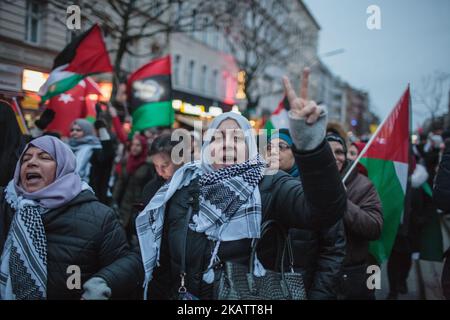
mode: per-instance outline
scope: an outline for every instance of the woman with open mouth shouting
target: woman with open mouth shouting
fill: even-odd
[[[129,249],[124,231],[110,209],[99,202],[90,188],[75,171],[76,165],[75,156],[68,146],[61,141],[51,136],[43,136],[30,142],[25,148],[16,166],[14,179],[10,181],[5,190],[0,189],[0,281],[0,298],[9,300],[22,299],[31,300],[54,299],[94,299],[129,298],[140,286],[143,273],[139,256]]]

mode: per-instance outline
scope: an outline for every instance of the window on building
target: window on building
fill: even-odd
[[[197,25],[197,11],[194,9],[192,12],[192,26],[191,26],[193,33],[196,29]]]
[[[207,89],[206,87],[207,79],[207,66],[205,65],[202,66],[201,75],[201,89],[202,93],[205,93]]]
[[[193,89],[194,87],[194,74],[195,62],[192,60],[190,60],[189,63],[187,77],[188,75],[188,79],[187,84],[188,84],[188,88]]]
[[[211,44],[212,47],[219,50],[219,32],[217,28],[216,28],[212,30],[212,34],[211,35],[212,39]]]
[[[31,0],[27,0],[26,7],[25,36],[25,40],[33,43],[37,43],[40,41],[41,21],[41,6],[38,1]]]
[[[214,70],[212,74],[211,85],[210,92],[214,95],[218,94],[217,93],[217,87],[218,75],[218,71],[216,70]]]
[[[201,26],[200,27],[201,29],[200,33],[201,31],[202,42],[207,45],[208,35],[210,32],[210,28],[207,27],[209,23],[209,21],[208,17],[203,17]]]
[[[245,26],[249,28],[252,28],[253,26],[253,18],[254,18],[252,13],[249,9],[249,11],[247,11],[245,18]]]
[[[186,3],[184,2],[178,2],[177,4],[176,11],[174,17],[175,21],[175,26],[178,27],[182,21],[184,16],[183,13],[186,9]]]
[[[180,72],[181,60],[181,56],[179,55],[175,55],[174,64],[174,71],[173,69],[174,75],[174,81],[175,85],[180,85]]]

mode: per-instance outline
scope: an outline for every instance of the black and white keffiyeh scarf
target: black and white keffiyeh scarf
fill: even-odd
[[[4,300],[39,300],[46,299],[47,279],[47,241],[44,226],[42,220],[42,215],[45,209],[32,200],[25,199],[16,195],[11,182],[6,189],[6,200],[16,212],[11,223],[10,227],[1,258],[0,271],[0,297]]]
[[[162,187],[136,219],[136,225],[146,277],[145,287],[151,279],[154,267],[158,264],[164,220],[165,205],[176,191],[187,185],[196,178],[200,176],[199,210],[193,217],[193,223],[188,227],[197,232],[204,233],[216,243],[208,268],[203,278],[206,282],[211,283],[214,275],[211,267],[216,260],[219,247],[221,241],[230,241],[248,238],[259,238],[261,221],[261,200],[258,185],[263,176],[266,163],[258,156],[243,163],[234,165],[209,173],[204,173],[199,162],[189,163],[178,169],[170,182]],[[264,269],[257,260],[255,269],[259,276],[264,273]]]

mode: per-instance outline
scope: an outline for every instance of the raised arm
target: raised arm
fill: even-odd
[[[346,193],[340,177],[333,153],[325,139],[325,135],[327,120],[327,113],[323,110],[313,101],[307,100],[307,91],[309,70],[304,70],[299,98],[287,78],[283,78],[286,93],[291,107],[289,113],[290,131],[294,144],[293,151],[300,174],[301,183],[285,175],[278,175],[273,178],[273,202],[275,214],[289,227],[316,229],[333,226],[343,215],[346,209]]]

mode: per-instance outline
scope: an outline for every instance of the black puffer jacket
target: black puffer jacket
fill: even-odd
[[[262,207],[263,222],[268,219],[275,219],[287,228],[293,227],[317,230],[334,225],[343,215],[346,209],[346,194],[336,166],[334,157],[328,144],[324,141],[317,149],[307,153],[300,153],[294,150],[296,162],[300,169],[303,186],[298,180],[280,172],[275,175],[264,176],[259,185]],[[160,254],[160,266],[155,270],[148,290],[150,299],[172,299],[177,297],[177,293],[180,283],[180,275],[181,255],[186,247],[186,287],[189,292],[203,299],[211,298],[211,287],[201,280],[204,271],[207,267],[213,246],[204,234],[197,233],[187,228],[186,213],[195,200],[195,194],[199,193],[196,182],[191,182],[189,186],[179,189],[167,204]],[[222,261],[233,261],[248,263],[250,244],[250,239],[222,242],[218,255]],[[263,252],[258,255],[265,267],[270,268],[273,264],[273,254],[269,255],[273,241],[263,241],[262,246]]]
[[[295,270],[303,274],[306,291],[309,299],[314,300],[322,300],[337,299],[337,286],[345,257],[346,251],[346,241],[343,221],[341,220],[333,226],[319,231],[315,231],[300,229],[290,229],[289,231],[291,236],[293,248],[294,264]]]
[[[121,299],[140,298],[137,294],[141,287],[143,279],[143,270],[141,260],[137,250],[130,250],[123,229],[110,209],[98,202],[97,198],[88,190],[81,192],[77,197],[63,207],[49,211],[43,217],[47,240],[47,295],[48,299],[81,299],[82,289],[68,290],[66,283],[69,276],[67,270],[70,265],[76,265],[80,267],[81,273],[81,285],[94,276],[103,278],[111,289],[113,299]],[[0,247],[2,251],[5,240],[14,212],[4,198],[4,193],[1,189],[0,208]]]

